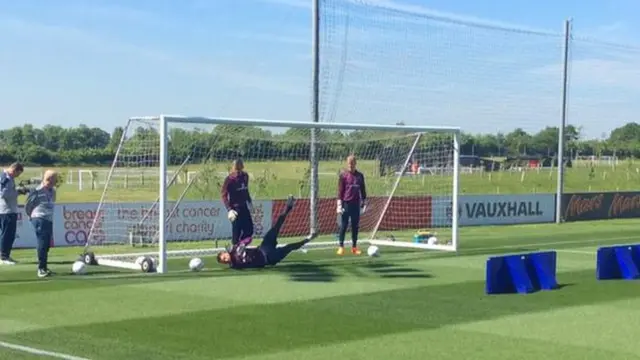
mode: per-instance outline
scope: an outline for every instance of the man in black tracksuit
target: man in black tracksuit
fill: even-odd
[[[24,170],[23,164],[18,163],[14,163],[4,170],[0,172],[0,264],[9,265],[13,265],[17,263],[10,256],[16,238],[18,215],[18,196],[26,194],[27,190],[21,187],[16,187],[15,179],[21,175]]]

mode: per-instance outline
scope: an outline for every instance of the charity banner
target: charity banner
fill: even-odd
[[[93,225],[92,244],[129,243],[132,235],[145,234],[156,234],[158,227],[158,209],[153,203],[129,203],[107,204],[98,212],[98,203],[77,203],[57,204],[54,219],[54,234],[55,246],[78,246],[86,244]],[[231,224],[227,217],[227,212],[221,201],[185,201],[176,206],[172,202],[166,206],[167,216],[171,216],[166,227],[167,241],[191,241],[231,238]],[[252,215],[255,226],[255,236],[261,236],[271,225],[271,201],[255,201]]]

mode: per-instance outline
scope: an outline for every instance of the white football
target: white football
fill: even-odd
[[[377,247],[378,246],[372,245],[368,247],[367,252],[368,256],[373,257],[374,257],[378,256],[379,252],[379,248]]]
[[[436,245],[438,243],[438,239],[434,236],[428,239],[428,244],[431,245]]]
[[[191,271],[200,271],[204,266],[204,262],[199,258],[192,258],[189,263],[189,267]]]
[[[86,271],[86,266],[84,262],[80,261],[75,261],[72,266],[72,272],[75,274],[84,274]]]

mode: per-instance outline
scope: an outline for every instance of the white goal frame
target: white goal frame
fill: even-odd
[[[444,126],[419,126],[337,123],[301,122],[296,121],[194,116],[168,115],[150,116],[130,117],[129,123],[134,121],[149,122],[158,122],[159,136],[159,195],[157,199],[158,215],[157,250],[143,253],[128,254],[96,255],[94,261],[99,265],[111,266],[140,270],[139,264],[127,263],[117,259],[129,256],[157,256],[157,262],[154,267],[156,273],[167,273],[168,252],[166,236],[167,212],[167,204],[168,198],[167,189],[172,180],[167,179],[169,158],[169,124],[257,126],[259,127],[295,128],[317,130],[352,130],[401,131],[419,134],[426,133],[446,133],[453,136],[453,154],[451,194],[451,240],[448,245],[424,243],[415,243],[390,239],[382,240],[373,238],[360,240],[365,244],[429,250],[452,251],[458,251],[458,241],[459,214],[458,210],[460,138],[461,132],[460,127]],[[223,248],[213,248],[209,249],[200,249],[171,251],[172,254],[188,256],[215,254],[226,249]],[[332,247],[336,245],[335,241],[329,242],[311,242],[304,248],[317,249]],[[386,213],[394,193],[401,180],[401,174],[396,179],[387,201],[384,206],[382,214]],[[371,234],[375,234],[382,220],[383,214]],[[419,135],[413,145],[412,153],[420,139]],[[310,200],[310,207],[314,207],[315,202]],[[313,152],[310,160],[315,162]],[[410,158],[405,160],[405,169]],[[108,181],[103,192],[107,192]],[[315,214],[314,208],[310,213]]]

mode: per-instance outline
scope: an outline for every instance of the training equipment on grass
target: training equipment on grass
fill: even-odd
[[[355,154],[359,170],[365,175],[368,209],[362,216],[360,223],[361,243],[426,250],[456,251],[458,211],[433,213],[432,209],[439,201],[442,208],[457,208],[459,143],[460,130],[454,127],[321,123],[170,116],[130,118],[117,149],[110,174],[156,170],[156,176],[147,176],[137,182],[108,177],[98,208],[94,212],[85,252],[92,253],[94,263],[137,270],[166,272],[168,257],[203,257],[215,255],[224,248],[213,246],[213,240],[228,240],[231,236],[231,218],[220,200],[221,185],[234,159],[243,158],[249,177],[248,186],[253,199],[254,237],[260,237],[270,228],[273,220],[284,208],[288,194],[295,190],[298,200],[292,214],[281,230],[279,241],[284,244],[291,238],[296,241],[310,233],[332,234],[335,230],[337,181],[348,155]],[[434,220],[450,240],[443,244],[415,243],[411,241],[412,229],[431,227]],[[315,241],[306,245],[305,249],[335,247],[335,241]],[[420,175],[407,171],[411,162],[420,163],[424,171]],[[394,231],[399,241],[380,239],[381,231]],[[193,171],[197,172],[187,181],[176,181]],[[140,256],[148,257],[141,263],[135,262]],[[157,267],[151,262],[157,258]]]
[[[413,239],[414,243],[428,243],[428,240],[436,235],[436,234],[428,230],[425,229],[419,230],[414,234]]]
[[[190,260],[189,265],[189,269],[192,271],[201,271],[204,266],[204,262],[199,258],[194,258]]]
[[[368,256],[372,257],[376,257],[379,256],[379,249],[378,247],[374,245],[370,245],[367,250],[367,252]]]
[[[598,280],[606,280],[617,279],[634,280],[640,278],[640,244],[634,244],[632,245],[621,245],[598,248],[596,256],[596,276]]]
[[[549,251],[545,252],[534,252],[532,253],[490,257],[486,263],[486,294],[493,294],[518,293],[524,294],[531,293],[540,290],[551,290],[556,289],[558,285],[556,279],[556,263],[557,255],[555,251]]]
[[[72,265],[72,273],[80,275],[85,273],[86,271],[86,266],[84,262],[80,261],[75,261]]]

